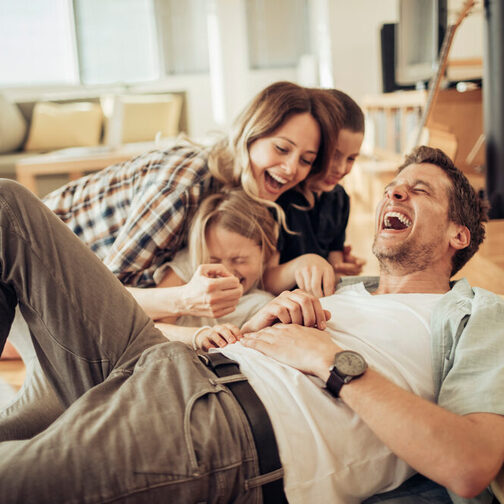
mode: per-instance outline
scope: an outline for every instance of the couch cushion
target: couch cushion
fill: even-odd
[[[79,102],[64,104],[60,104],[48,102],[38,102],[34,108],[29,135],[25,147],[26,151],[44,151],[77,146],[91,146],[100,144],[102,128],[103,114],[99,104],[88,102]]]
[[[158,133],[163,138],[176,136],[179,132],[179,125],[183,98],[177,94],[146,94],[144,95],[118,95],[108,98],[106,107],[109,111],[106,126],[105,143],[109,145],[116,145],[124,143],[154,141]]]
[[[8,101],[4,96],[0,95],[0,154],[13,152],[20,148],[25,139],[27,128],[26,122],[19,109],[16,105]]]

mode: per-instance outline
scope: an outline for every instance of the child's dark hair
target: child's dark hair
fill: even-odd
[[[364,133],[365,129],[365,121],[364,114],[360,106],[348,95],[342,91],[337,89],[329,89],[328,91],[341,103],[344,112],[343,121],[341,125],[341,129],[348,129],[355,133]]]

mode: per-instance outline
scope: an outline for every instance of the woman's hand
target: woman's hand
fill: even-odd
[[[243,338],[243,335],[239,328],[235,325],[226,323],[226,324],[217,325],[205,328],[199,331],[193,341],[193,346],[200,348],[205,351],[207,351],[211,348],[221,348],[233,343]]]
[[[285,291],[271,301],[258,312],[247,322],[242,327],[242,333],[255,332],[279,322],[286,324],[297,324],[325,329],[326,325],[326,321],[330,319],[330,313],[322,309],[319,298],[298,289],[294,291]]]
[[[304,291],[319,298],[325,296],[335,293],[335,286],[338,278],[332,265],[322,257],[316,254],[305,254],[295,259],[295,264],[294,275],[297,286]]]
[[[242,345],[252,348],[283,363],[295,368],[305,373],[319,376],[325,383],[329,375],[329,369],[332,364],[334,356],[341,348],[333,342],[328,333],[318,329],[305,327],[298,325],[277,324],[254,333],[246,334],[241,341]]]
[[[234,311],[243,293],[243,288],[238,278],[233,275],[221,264],[205,264],[199,266],[190,281],[182,287],[180,315],[188,314],[203,317],[219,318]]]

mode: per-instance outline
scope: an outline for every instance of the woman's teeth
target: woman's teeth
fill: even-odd
[[[288,182],[289,181],[280,176],[270,172],[266,171],[265,174],[267,175],[266,180],[272,185],[278,188],[280,188]]]

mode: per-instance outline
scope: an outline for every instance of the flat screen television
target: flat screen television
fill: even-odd
[[[399,18],[395,30],[395,81],[401,85],[418,85],[429,80],[436,72],[440,51],[447,25],[447,0],[399,0]]]

